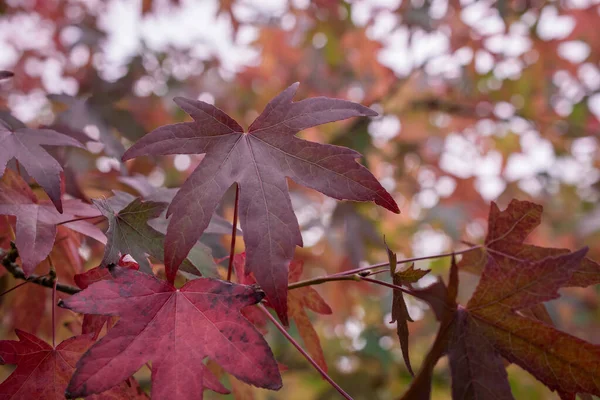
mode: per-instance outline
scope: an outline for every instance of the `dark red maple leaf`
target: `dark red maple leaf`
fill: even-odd
[[[499,400],[512,400],[513,398],[504,365],[503,360],[486,337],[477,331],[477,324],[461,306],[456,313],[454,324],[448,346],[448,355],[452,376],[452,399],[482,399],[491,398]]]
[[[68,339],[59,344],[55,349],[49,344],[33,335],[17,329],[16,331],[19,341],[6,340],[0,341],[0,364],[16,364],[17,368],[5,381],[0,384],[0,398],[4,400],[13,399],[44,399],[53,400],[64,399],[64,392],[71,377],[76,363],[79,358],[93,342],[92,336],[86,335],[76,336]]]
[[[74,280],[78,287],[82,289],[86,289],[90,285],[101,280],[114,279],[108,268],[96,267],[83,273],[74,275]],[[102,315],[85,314],[82,323],[82,334],[93,333],[95,339],[98,337],[105,323],[109,322],[114,317]],[[139,265],[138,263],[125,260],[125,256],[121,256],[117,264],[118,266],[135,270],[139,270]]]
[[[358,201],[372,201],[394,212],[399,213],[398,205],[367,169],[355,161],[362,156],[356,151],[341,147],[310,142],[295,137],[296,133],[307,128],[356,116],[373,116],[377,114],[369,108],[348,101],[320,97],[291,102],[298,86],[297,82],[274,98],[245,133],[240,125],[219,109],[207,103],[178,97],[174,101],[193,118],[194,122],[175,124],[161,127],[151,132],[134,144],[123,156],[123,160],[148,155],[189,154],[207,154],[184,184],[171,203],[167,216],[172,214],[165,240],[165,262],[168,279],[172,282],[178,267],[207,227],[214,210],[224,193],[232,184],[237,183],[240,189],[239,212],[248,259],[247,273],[252,272],[282,321],[287,325],[287,296],[288,264],[292,260],[296,244],[302,247],[302,238],[289,196],[286,177],[334,198]]]
[[[402,291],[398,290],[393,290],[392,313],[391,323],[397,322],[397,332],[405,364],[410,374],[414,376],[409,355],[409,333],[408,322],[414,322],[410,316]],[[397,255],[387,245],[384,241],[388,255],[390,271],[394,285],[400,286],[415,283],[424,276],[430,272],[430,270],[419,270],[414,268],[414,264],[412,264],[406,269],[402,271],[397,271]]]
[[[517,364],[528,371],[552,390],[558,391],[563,398],[575,398],[575,393],[589,393],[600,396],[600,346],[591,344],[568,334],[560,331],[549,325],[519,314],[516,312],[559,297],[558,290],[562,287],[569,285],[574,274],[581,269],[587,248],[578,251],[545,258],[541,260],[512,258],[489,258],[479,284],[467,305],[466,310],[473,325],[474,334],[483,335],[493,348],[506,359]]]
[[[41,146],[71,146],[83,148],[83,145],[74,139],[50,129],[14,128],[0,118],[0,175],[4,174],[8,162],[14,157],[45,191],[60,213],[62,212],[60,174],[63,170],[60,164]]]
[[[238,312],[241,308],[258,302],[265,296],[253,287],[205,278],[190,281],[179,289],[150,275],[137,271],[115,267],[112,271],[114,279],[98,281],[60,304],[77,312],[120,316],[118,323],[80,359],[67,391],[69,398],[102,392],[131,375],[147,361],[152,361],[152,398],[194,399],[201,398],[204,387],[222,393],[228,392],[202,362],[206,356],[217,362],[229,373],[246,382],[257,386],[276,390],[281,387],[281,376],[270,349],[261,334]]]
[[[504,211],[500,211],[497,205],[492,201],[488,219],[488,233],[486,237],[484,248],[466,253],[458,265],[460,269],[477,274],[480,274],[490,259],[494,259],[498,262],[507,262],[508,259],[516,257],[521,260],[538,261],[553,256],[569,253],[568,249],[548,248],[523,243],[527,237],[541,222],[543,207],[534,203],[526,201],[521,201],[513,199]],[[563,287],[573,286],[578,287],[584,287],[600,283],[600,265],[589,258],[584,258],[578,269],[574,271],[568,281],[564,283]]]
[[[81,356],[94,342],[93,338],[89,335],[74,336],[64,341],[54,348],[44,341],[33,335],[17,329],[16,331],[19,341],[6,340],[0,341],[0,364],[16,364],[17,368],[4,382],[0,383],[0,399],[5,400],[35,399],[40,400],[61,400],[65,398],[65,390],[75,368],[75,364]],[[101,395],[86,397],[90,400],[137,400],[148,398],[133,378],[129,378],[127,382],[112,388]]]
[[[64,211],[61,215],[50,202],[39,202],[33,193],[21,178],[11,171],[7,171],[0,184],[0,215],[11,215],[16,216],[16,237],[15,241],[25,274],[31,274],[37,265],[47,257],[53,247],[57,232],[57,224],[61,223],[70,229],[84,234],[106,244],[106,236],[95,226],[86,221],[72,221],[76,216],[83,217],[101,216],[100,212],[94,207],[79,200],[69,199],[64,202]]]

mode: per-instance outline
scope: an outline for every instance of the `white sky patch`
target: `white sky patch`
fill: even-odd
[[[451,246],[451,240],[445,233],[429,228],[425,228],[413,234],[412,241],[412,246],[414,257],[422,257],[430,255],[443,253],[445,251]]]
[[[547,171],[555,163],[555,155],[552,143],[542,137],[536,132],[530,131],[522,136],[520,141],[522,153],[513,153],[508,157],[503,175],[509,181],[514,181],[531,178],[540,173]]]
[[[498,34],[487,38],[484,42],[484,46],[493,53],[502,54],[507,57],[517,57],[522,55],[531,49],[532,45],[532,41],[526,36],[518,34],[514,34]]]
[[[411,35],[407,27],[401,26],[390,35],[382,41],[384,47],[379,53],[377,58],[381,64],[390,68],[399,76],[406,76],[415,68],[424,64],[428,61],[448,53],[450,49],[450,44],[449,37],[444,33],[440,31],[426,32],[420,29],[414,30]]]
[[[378,147],[382,147],[386,145],[388,141],[395,137],[400,133],[401,127],[401,121],[394,115],[386,115],[382,117],[374,120],[368,125],[368,133],[374,139],[374,144]]]
[[[590,91],[597,91],[600,87],[600,71],[597,66],[591,63],[585,63],[580,65],[578,69],[578,77],[579,79],[585,87],[587,89]]]
[[[590,110],[599,121],[600,119],[600,92],[589,97],[587,103]]]
[[[191,158],[189,155],[183,154],[179,154],[174,157],[173,166],[179,171],[184,171],[188,169],[190,167],[191,163]]]
[[[190,48],[190,53],[201,59],[206,59],[216,55],[229,71],[235,72],[245,65],[250,65],[257,62],[258,52],[249,45],[256,38],[257,32],[256,28],[249,26],[242,26],[236,38],[232,38],[233,30],[228,17],[224,15],[216,16],[218,5],[214,0],[198,2],[183,2],[181,6],[164,9],[144,16],[140,15],[138,1],[113,0],[108,3],[106,12],[99,17],[98,26],[107,33],[107,39],[103,44],[103,49],[106,54],[101,63],[111,76],[118,76],[119,68],[127,64],[131,58],[139,52],[142,41],[153,51],[167,51],[169,47],[183,49]],[[253,8],[262,15],[271,16],[279,15],[282,1],[265,1]]]
[[[503,20],[496,9],[493,1],[485,0],[481,0],[473,3],[463,8],[461,12],[461,19],[477,33],[480,35],[485,36],[502,33],[506,28]]]
[[[557,50],[560,57],[571,62],[575,64],[581,63],[587,59],[591,52],[590,46],[586,43],[582,41],[568,41],[560,43]]]
[[[359,0],[352,3],[351,10],[351,15],[353,23],[358,26],[365,26],[367,23],[373,16],[376,9],[383,9],[394,10],[401,5],[402,0]]]
[[[475,57],[475,67],[476,71],[480,74],[486,74],[491,71],[494,66],[495,60],[493,56],[488,52],[484,50],[477,50]]]
[[[564,39],[572,32],[575,26],[576,22],[574,18],[567,15],[563,16],[559,15],[555,6],[545,6],[543,9],[539,18],[537,26],[537,33],[542,40]]]

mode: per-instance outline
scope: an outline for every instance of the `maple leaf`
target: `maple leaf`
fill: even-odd
[[[398,290],[394,290],[392,304],[392,318],[390,323],[397,322],[397,334],[400,344],[405,364],[410,374],[414,376],[409,355],[409,335],[408,322],[414,322],[410,316],[408,310],[402,291]],[[406,270],[400,271],[396,271],[397,267],[397,255],[387,245],[384,240],[388,255],[390,271],[394,285],[400,286],[416,282],[431,271],[427,270],[416,270],[413,263]]]
[[[74,139],[50,129],[33,129],[25,127],[14,128],[8,123],[0,118],[0,176],[4,174],[9,161],[14,157],[22,165],[30,176],[34,178],[47,194],[59,212],[64,212],[61,200],[61,180],[60,175],[63,170],[59,162],[48,153],[42,146],[70,146],[83,148],[83,145]]]
[[[191,116],[195,121],[164,126],[150,132],[125,152],[123,160],[150,155],[185,154],[207,154],[183,185],[171,203],[167,215],[172,214],[165,240],[165,262],[168,279],[172,282],[178,267],[206,228],[219,201],[229,187],[234,183],[239,184],[240,194],[239,205],[241,225],[248,259],[247,273],[252,272],[282,321],[287,325],[287,292],[288,264],[292,260],[296,244],[302,247],[302,238],[289,196],[286,177],[334,198],[359,201],[372,201],[394,212],[399,213],[398,205],[367,169],[355,161],[361,155],[350,149],[306,141],[295,137],[296,133],[307,128],[355,116],[375,116],[375,112],[364,106],[347,101],[320,97],[291,102],[298,86],[297,82],[274,98],[259,117],[250,126],[247,133],[232,119],[219,109],[207,103],[176,97],[175,102]]]
[[[93,203],[107,219],[109,223],[107,234],[108,239],[100,266],[105,267],[111,264],[117,264],[121,255],[129,254],[137,261],[142,269],[149,274],[152,270],[146,255],[152,256],[162,262],[164,258],[164,234],[156,230],[148,224],[149,220],[157,218],[167,206],[167,204],[151,201],[144,201],[123,193],[125,202],[130,201],[123,208],[121,197],[116,196],[108,200],[94,199]],[[212,272],[208,269],[216,270],[216,266],[208,248],[200,244],[196,244],[194,254],[190,253],[190,259],[203,260],[197,266],[207,274]],[[186,259],[182,268],[187,271],[197,271],[192,262]],[[206,253],[198,258],[198,252]]]
[[[59,400],[65,399],[65,390],[75,369],[75,364],[81,356],[94,342],[93,338],[89,335],[75,336],[65,340],[55,348],[32,334],[16,329],[18,341],[6,340],[0,341],[0,364],[16,364],[17,368],[4,382],[0,383],[0,396],[1,400],[22,399]],[[133,400],[147,399],[147,397],[133,378],[129,378],[126,382],[109,390],[101,395],[87,397],[88,400]]]
[[[458,266],[463,270],[480,275],[489,259],[493,258],[502,262],[503,259],[514,257],[531,261],[541,260],[551,256],[569,253],[568,249],[546,248],[522,243],[526,238],[541,222],[543,207],[534,203],[526,201],[512,200],[505,211],[500,211],[497,205],[492,201],[488,219],[488,232],[485,242],[485,248],[472,251],[465,253]],[[584,287],[600,283],[600,265],[589,258],[585,258],[579,267],[565,283],[563,287]]]
[[[318,335],[314,328],[310,319],[305,310],[307,308],[319,314],[328,315],[333,312],[330,307],[314,288],[307,286],[294,289],[288,293],[288,317],[294,321],[308,352],[315,361],[326,371],[328,369]],[[236,276],[245,284],[251,285],[257,282],[252,275],[246,275],[245,271],[246,253],[234,255],[234,265],[236,272]],[[290,263],[289,270],[289,283],[298,282],[303,272],[303,261],[294,260]],[[263,320],[264,314],[255,315],[254,311],[245,309],[244,311],[249,311],[251,321],[260,324]],[[266,304],[272,307],[270,303]]]
[[[202,398],[203,389],[207,388],[223,393],[228,392],[202,362],[206,356],[221,365],[225,371],[250,384],[275,390],[281,388],[281,378],[270,348],[261,335],[239,312],[241,308],[259,302],[265,295],[252,287],[202,277],[188,282],[179,290],[169,283],[138,271],[114,267],[112,271],[114,279],[99,281],[61,303],[61,306],[83,313],[121,316],[116,325],[80,359],[67,391],[69,397],[83,396],[104,391],[116,382],[121,382],[136,371],[147,361],[152,361],[152,398],[191,399]]]
[[[448,347],[448,354],[452,378],[452,399],[482,399],[491,398],[501,400],[509,400],[513,399],[503,361],[487,338],[477,330],[477,322],[473,321],[464,308],[458,307]]]
[[[69,199],[64,202],[64,211],[61,215],[50,202],[38,202],[34,194],[20,177],[10,171],[0,183],[0,215],[11,215],[16,216],[16,237],[15,241],[22,263],[23,269],[26,275],[31,274],[37,265],[47,257],[53,247],[57,232],[57,224],[62,224],[70,229],[91,237],[105,244],[106,240],[104,235],[98,228],[86,221],[72,221],[76,216],[83,217],[100,216],[99,212],[93,207],[79,200]]]
[[[65,390],[74,370],[74,366],[79,358],[93,342],[92,338],[88,335],[75,336],[64,341],[55,348],[33,335],[17,329],[16,331],[19,341],[5,340],[0,341],[0,364],[16,364],[17,368],[4,382],[0,383],[0,396],[3,400],[14,399],[64,399]]]
[[[108,268],[95,267],[83,273],[74,275],[74,280],[78,287],[85,290],[92,283],[113,278]],[[85,314],[82,323],[82,334],[92,333],[95,340],[98,337],[105,323],[110,322],[111,318],[116,320],[115,317],[101,315]],[[134,262],[126,261],[125,258],[127,256],[122,256],[117,263],[118,266],[135,270],[139,270],[139,264]]]
[[[533,261],[505,257],[501,259],[490,257],[483,272],[480,282],[466,308],[477,334],[483,335],[503,357],[527,370],[552,390],[557,390],[563,398],[574,398],[576,393],[588,393],[600,395],[600,346],[591,344],[568,334],[560,331],[549,325],[518,314],[517,311],[530,308],[537,304],[559,297],[558,289],[571,283],[573,274],[580,270],[587,248],[575,252]]]

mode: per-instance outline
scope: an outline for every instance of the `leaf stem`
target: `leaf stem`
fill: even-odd
[[[239,202],[239,184],[236,183],[236,189],[234,209],[231,244],[230,249],[230,253],[228,269],[227,277],[227,281],[231,281],[232,272],[235,247],[237,232],[237,225]]]
[[[351,396],[344,391],[314,360],[299,344],[271,314],[262,303],[257,305],[273,323],[281,333],[285,336],[287,340],[291,342],[296,348],[322,376],[326,380],[347,400],[353,400]]]
[[[57,223],[57,226],[66,224],[79,221],[92,219],[97,218],[104,218],[104,216],[100,215],[96,215],[98,216],[84,217],[80,217],[65,221]]]
[[[1,297],[9,293],[14,290],[15,290],[28,283],[30,282],[26,281],[25,281],[1,293],[0,292],[0,297]]]
[[[55,337],[56,339],[55,330],[56,332],[55,325],[56,320],[55,318],[56,298],[56,294],[58,282],[58,277],[57,279],[55,275],[54,279],[54,283],[52,293],[52,342],[53,348],[56,348],[56,342]]]
[[[481,245],[477,245],[466,249],[458,251],[429,256],[409,258],[408,259],[398,260],[396,264],[401,264],[424,260],[440,258],[447,257],[454,255],[463,254],[472,251],[476,250],[482,247]],[[341,272],[331,275],[334,276],[339,276],[356,274],[365,271],[376,268],[387,266],[389,265],[389,261],[381,263],[359,268]]]
[[[374,279],[366,277],[360,277],[361,280],[367,282],[383,286],[385,286],[392,289],[401,291],[407,294],[417,297],[417,296],[414,292],[410,290],[397,285],[392,284],[384,281]]]
[[[316,278],[295,282],[287,286],[289,290],[297,289],[303,287],[316,285],[328,282],[337,281],[344,281],[349,280],[356,281],[360,281],[361,279],[359,275],[355,274],[356,275],[342,276],[333,276],[333,275]]]

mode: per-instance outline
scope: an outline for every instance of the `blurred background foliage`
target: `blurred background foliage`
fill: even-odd
[[[289,181],[293,202],[302,230],[305,247],[297,250],[297,258],[305,261],[304,279],[387,260],[382,238],[402,257],[432,255],[464,247],[460,240],[479,244],[485,236],[489,204],[493,199],[503,209],[513,197],[544,205],[543,225],[528,239],[539,245],[574,248],[589,244],[591,257],[600,260],[600,248],[594,245],[600,232],[599,182],[600,82],[600,2],[588,0],[543,1],[539,0],[460,1],[456,0],[291,0],[197,0],[5,0],[0,3],[0,69],[14,71],[15,77],[0,83],[1,115],[12,114],[30,126],[50,125],[85,142],[89,152],[74,150],[56,152],[65,167],[66,194],[80,198],[109,197],[113,188],[143,195],[154,186],[178,187],[201,160],[201,156],[182,155],[122,163],[119,157],[132,142],[156,127],[188,118],[171,100],[178,95],[213,103],[247,127],[273,96],[295,81],[301,82],[297,99],[321,95],[352,100],[373,107],[381,116],[312,128],[299,134],[307,139],[351,147],[364,155],[363,161],[395,198],[403,213],[397,216],[371,205],[337,202]],[[404,392],[412,379],[403,364],[394,324],[390,324],[391,292],[365,283],[339,282],[316,287],[335,312],[331,316],[313,315],[332,377],[357,399],[394,399]],[[328,399],[338,396],[275,330],[267,335],[280,362],[287,367],[281,392],[251,391],[238,398],[277,399]],[[47,338],[50,331],[50,290],[28,284],[0,299],[2,338],[9,338],[15,326]],[[599,290],[593,288],[563,291],[563,298],[547,305],[558,328],[600,344]],[[63,282],[72,283],[72,274],[98,265],[103,248],[61,228],[52,256]],[[412,363],[418,369],[438,328],[434,317],[425,304],[409,298]],[[515,365],[508,368],[515,398],[548,399],[557,397]],[[433,399],[450,399],[448,365],[444,358],[435,369]],[[228,255],[229,234],[203,237],[217,259]],[[75,315],[59,309],[60,334],[67,338],[77,321]],[[449,258],[416,263],[445,277]],[[461,299],[467,299],[478,278],[461,273]],[[218,212],[231,221],[233,196],[230,190]],[[2,219],[2,246],[7,246],[10,219]],[[0,277],[2,289],[15,286],[11,276]],[[149,387],[148,371],[139,372],[140,382]],[[126,179],[141,174],[137,186]],[[432,283],[426,276],[418,285]],[[236,248],[243,252],[241,237]]]

